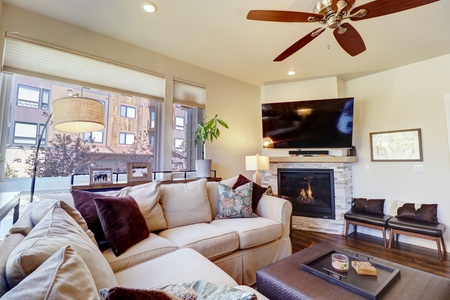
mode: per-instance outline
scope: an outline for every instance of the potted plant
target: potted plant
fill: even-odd
[[[206,140],[212,142],[220,137],[220,132],[219,125],[227,129],[229,128],[226,122],[218,118],[218,113],[208,121],[204,121],[198,124],[195,139],[195,145],[202,145],[202,159],[196,161],[196,169],[198,177],[210,177],[211,173],[211,159],[205,159],[205,152],[204,154]]]

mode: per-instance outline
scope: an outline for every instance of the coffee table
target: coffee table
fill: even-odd
[[[328,243],[321,243],[303,250],[257,271],[257,290],[271,300],[308,299],[344,299],[348,300],[365,298],[344,288],[301,269],[301,264],[329,251],[334,250],[345,252],[351,254],[356,253],[347,249],[334,247]],[[373,257],[374,262],[392,267],[400,270],[400,277],[388,285],[379,296],[377,299],[391,299],[450,300],[450,279],[391,262]]]

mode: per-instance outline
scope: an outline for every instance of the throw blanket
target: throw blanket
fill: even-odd
[[[142,300],[224,300],[257,300],[257,296],[253,293],[249,293],[238,289],[227,286],[219,286],[206,281],[199,280],[180,284],[172,284],[155,289],[133,289],[121,287],[116,287],[109,289],[104,289],[100,290],[100,295],[106,300],[121,300],[125,299]]]

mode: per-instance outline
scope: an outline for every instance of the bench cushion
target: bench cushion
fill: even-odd
[[[383,227],[387,227],[387,223],[390,218],[392,218],[392,215],[380,214],[361,213],[357,213],[350,211],[346,213],[345,212],[344,217],[345,219],[351,221],[359,222]]]
[[[407,219],[402,219],[394,217],[388,221],[388,228],[405,231],[429,236],[438,237],[442,237],[445,230],[445,225],[440,223],[436,224],[432,223],[413,220]]]

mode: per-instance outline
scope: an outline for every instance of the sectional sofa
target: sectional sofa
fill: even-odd
[[[0,245],[0,296],[4,295],[5,299],[20,299],[40,293],[47,295],[54,293],[58,299],[64,299],[63,295],[69,295],[67,299],[101,299],[98,290],[116,287],[140,290],[148,290],[196,281],[203,281],[215,286],[225,286],[243,293],[243,300],[250,295],[262,299],[267,299],[250,287],[256,282],[256,270],[291,255],[290,226],[292,207],[289,201],[264,194],[255,195],[259,187],[245,181],[241,175],[219,182],[208,182],[202,179],[187,183],[161,185],[157,182],[152,182],[103,193],[79,192],[40,195],[39,200],[28,207]],[[234,206],[229,203],[233,199]]]

